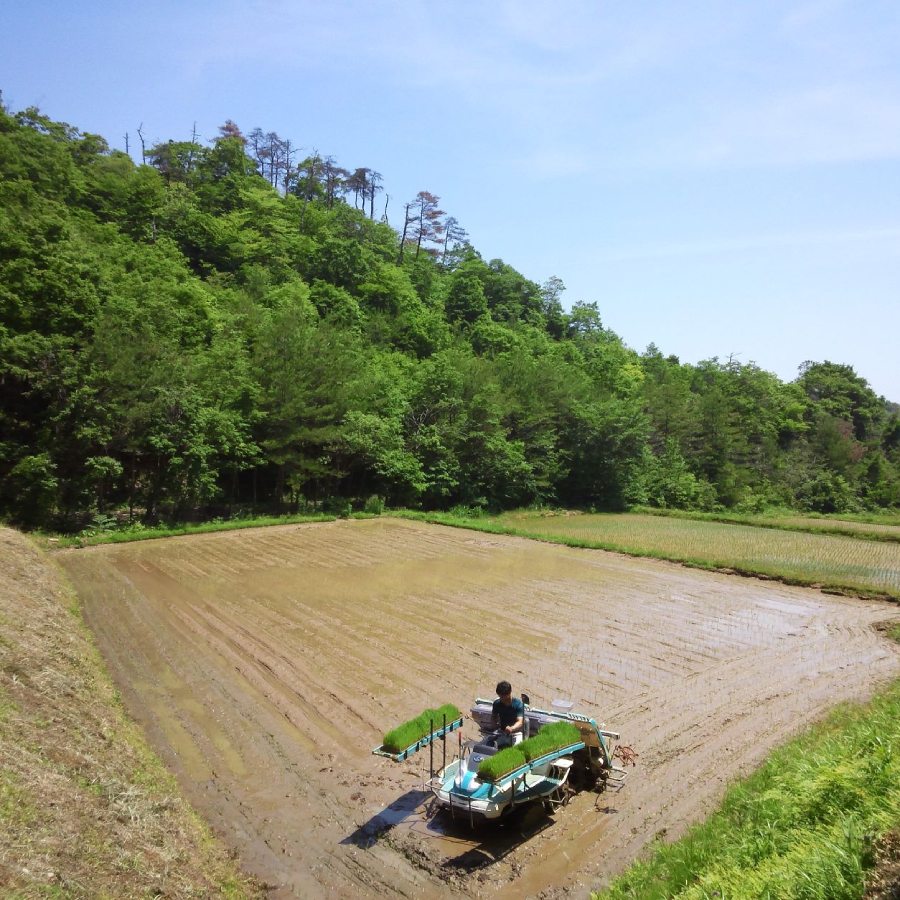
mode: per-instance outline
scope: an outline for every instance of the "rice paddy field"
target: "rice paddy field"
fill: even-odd
[[[660,838],[675,840],[719,807],[728,786],[839,703],[868,700],[900,676],[900,648],[886,636],[900,626],[900,606],[871,599],[828,595],[812,589],[512,536],[385,517],[209,533],[59,551],[54,557],[73,587],[127,709],[176,778],[184,795],[270,897],[475,897],[503,900],[528,896],[559,900],[605,887]],[[430,751],[398,764],[373,755],[388,729],[442,702],[455,702],[464,713],[475,696],[490,696],[499,677],[543,707],[560,697],[602,722],[635,754],[623,790],[582,791],[553,815],[536,805],[492,829],[454,820],[436,808],[429,790]],[[641,517],[643,539],[666,526],[703,533],[725,553],[737,526]],[[821,547],[845,546],[847,539],[750,528],[760,541],[814,539]],[[591,538],[603,516],[536,517],[532,526],[577,525]],[[477,737],[474,722],[466,721],[455,737]],[[869,552],[895,545],[853,540]],[[628,538],[629,516],[610,518]],[[683,541],[687,551],[704,548],[697,537]],[[485,519],[487,528],[514,527]]]
[[[851,533],[858,536],[881,540],[900,541],[900,525],[891,523],[869,522],[849,520],[828,519],[804,516],[784,516],[768,520],[764,518],[758,519],[758,524],[766,525],[770,523],[781,526],[816,531],[830,531],[842,533]]]
[[[815,532],[847,535],[875,540],[900,541],[900,514],[890,512],[874,514],[848,514],[844,517],[809,514],[799,514],[792,511],[774,511],[757,514],[726,512],[715,513],[691,511],[638,508],[634,512],[643,512],[651,515],[696,520]]]
[[[771,577],[788,582],[835,590],[900,599],[900,542],[862,539],[840,534],[811,533],[637,513],[610,514],[549,513],[528,511],[505,514],[489,521],[507,533],[560,542],[570,545],[605,549],[684,562],[700,566]],[[866,528],[876,527],[862,523],[851,523]]]

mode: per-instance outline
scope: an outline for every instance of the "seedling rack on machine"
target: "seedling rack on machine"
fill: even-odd
[[[463,723],[462,714],[447,722],[447,714],[443,713],[440,724],[437,728],[434,718],[429,718],[429,731],[399,751],[389,749],[383,744],[373,749],[371,753],[390,759],[395,762],[402,762],[425,747],[429,747],[431,760],[430,772],[432,778],[434,774],[434,764],[433,760],[434,748],[434,742],[439,739],[442,741],[443,757],[443,766],[446,766],[446,735],[461,728]]]

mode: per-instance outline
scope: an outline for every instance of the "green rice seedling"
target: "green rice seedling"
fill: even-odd
[[[517,745],[502,750],[493,756],[483,760],[478,769],[478,775],[482,780],[494,782],[523,765],[554,751],[578,742],[581,734],[574,725],[566,722],[558,722],[545,726],[534,736]]]
[[[432,726],[436,730],[443,726],[445,716],[448,725],[461,717],[461,712],[454,704],[445,704],[435,709],[427,709],[422,714],[422,719],[426,734],[430,733]]]
[[[578,742],[581,738],[578,728],[569,722],[557,722],[543,726],[537,734],[523,742],[519,747],[525,756],[526,760],[530,762],[554,751]]]
[[[461,714],[459,709],[453,704],[445,704],[435,709],[427,709],[414,718],[387,732],[384,736],[383,747],[386,751],[396,753],[402,751],[430,733],[432,728],[437,729],[443,727],[445,715],[448,724],[460,718]]]
[[[482,781],[491,782],[497,782],[504,776],[526,764],[526,758],[521,749],[521,745],[503,748],[495,755],[482,760],[477,771],[478,776]]]

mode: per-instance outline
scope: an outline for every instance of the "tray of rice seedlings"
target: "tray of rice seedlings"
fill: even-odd
[[[437,708],[425,710],[417,716],[389,731],[384,736],[383,744],[373,750],[374,754],[388,757],[398,762],[404,760],[433,741],[461,727],[463,719],[460,711],[454,704],[445,704]]]
[[[515,773],[520,769],[530,768],[530,764],[553,754],[577,750],[584,746],[580,733],[576,726],[566,722],[559,722],[544,726],[536,735],[517,745],[503,749],[494,755],[486,758],[480,763],[477,772],[478,776],[482,781],[496,783]]]
[[[477,769],[477,776],[481,781],[495,783],[500,782],[506,777],[527,766],[527,761],[520,745],[505,748],[482,760]]]
[[[519,746],[525,757],[526,761],[530,763],[561,750],[579,749],[578,745],[584,746],[579,729],[571,723],[565,722],[556,722],[544,726],[533,736],[522,742]]]

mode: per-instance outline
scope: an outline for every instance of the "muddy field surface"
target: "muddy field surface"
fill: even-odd
[[[481,896],[584,895],[618,873],[658,835],[674,838],[714,808],[730,779],[750,771],[767,753],[840,701],[862,699],[900,671],[900,652],[873,626],[900,617],[897,606],[838,597],[770,582],[700,572],[670,564],[391,519],[377,519],[228,532],[63,552],[56,556],[72,581],[127,705],[200,812],[236,851],[243,866],[269,884],[273,896],[477,895]],[[432,705],[451,701],[464,708],[504,677],[541,707],[563,697],[604,723],[640,754],[621,792],[583,792],[551,817],[537,811],[473,831],[436,814],[423,787],[429,764],[427,751],[400,765],[370,755],[386,729]]]

